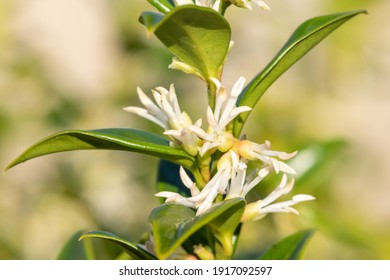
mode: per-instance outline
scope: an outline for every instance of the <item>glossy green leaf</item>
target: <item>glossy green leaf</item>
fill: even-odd
[[[157,14],[152,14],[148,12],[143,13],[140,18],[140,22],[144,24],[150,32],[153,32],[166,47],[181,61],[188,65],[194,72],[188,71],[188,72],[200,75],[208,82],[210,77],[219,78],[221,74],[222,68],[229,48],[231,33],[230,25],[223,16],[212,9],[191,5],[184,5],[175,8],[163,17],[159,18]]]
[[[240,224],[241,218],[244,212],[245,208],[245,200],[240,200],[240,202],[229,208],[224,211],[222,216],[220,215],[211,221],[208,225],[212,230],[212,231],[221,244],[223,249],[216,252],[216,259],[228,259],[232,258],[238,238],[239,231],[236,230]]]
[[[111,129],[103,129],[86,131],[80,130],[70,130],[61,132],[48,137],[33,145],[7,166],[8,169],[16,165],[33,158],[53,153],[76,150],[97,149],[102,149],[119,150],[146,154],[162,158],[176,162],[188,168],[192,166],[194,162],[194,158],[183,151],[170,147],[167,140],[157,135],[147,132],[131,129],[109,128]]]
[[[242,214],[245,204],[244,198],[236,198],[218,203],[200,216],[196,216],[194,210],[182,205],[174,204],[165,204],[158,207],[153,210],[150,216],[150,221],[152,225],[153,229],[155,244],[155,249],[157,256],[161,259],[166,259],[185,241],[204,226],[211,225],[211,229],[215,229],[218,225],[222,228],[214,233],[218,237],[224,237],[234,232],[235,228],[229,228],[236,226],[238,214],[234,216],[231,221],[230,216],[236,211]]]
[[[303,256],[307,243],[314,233],[313,228],[308,230],[304,230],[293,234],[283,239],[274,245],[262,255],[259,259],[266,260],[298,260],[303,259]]]
[[[167,13],[173,8],[174,8],[173,2],[170,0],[148,0],[148,2],[154,6],[157,9],[161,12],[166,13]]]
[[[72,236],[64,246],[59,254],[57,258],[59,260],[91,260],[95,259],[94,249],[90,240],[86,240],[81,242],[79,240],[83,233],[82,231],[79,231],[72,235]]]
[[[133,259],[140,260],[155,260],[156,258],[151,254],[147,251],[142,248],[138,245],[125,239],[119,237],[111,233],[103,231],[94,231],[82,235],[79,240],[82,240],[90,238],[96,238],[106,240],[118,246],[131,256]]]
[[[237,106],[247,106],[254,108],[257,103],[264,93],[285,71],[302,57],[311,49],[341,25],[353,17],[366,11],[358,10],[356,11],[346,12],[317,17],[309,20],[300,25],[283,47],[277,54],[273,60],[249,83],[240,95],[237,101]],[[251,112],[243,112],[234,122],[234,135],[239,136],[243,126],[248,117]]]

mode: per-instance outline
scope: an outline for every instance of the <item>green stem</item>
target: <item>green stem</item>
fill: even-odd
[[[227,9],[231,4],[230,2],[225,1],[221,1],[219,10],[220,10],[221,15],[225,16],[224,15]]]
[[[208,103],[211,109],[214,110],[215,106],[215,101],[217,88],[213,81],[209,80],[207,81],[208,87]]]
[[[198,167],[194,168],[191,168],[192,175],[193,175],[197,186],[201,189],[206,185],[206,182],[203,177],[201,172]]]

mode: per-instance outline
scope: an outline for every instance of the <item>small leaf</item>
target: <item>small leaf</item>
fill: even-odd
[[[274,245],[262,255],[261,255],[259,259],[264,260],[298,260],[303,259],[304,250],[305,250],[307,243],[314,233],[313,228],[308,230],[304,230],[293,234],[283,239]]]
[[[237,101],[237,106],[248,106],[253,108],[268,88],[290,67],[327,36],[341,25],[353,17],[367,11],[361,10],[334,14],[313,18],[301,24],[271,62],[249,83],[240,95]],[[239,136],[243,126],[248,117],[251,112],[243,112],[239,117],[234,120],[234,135]]]
[[[64,246],[59,254],[57,258],[59,260],[91,260],[95,259],[94,252],[92,244],[89,239],[82,242],[78,242],[83,233],[82,231],[79,231],[72,235],[72,236]]]
[[[240,209],[245,207],[245,201],[241,198],[236,198],[225,201],[216,204],[200,216],[196,216],[194,210],[182,205],[174,204],[165,204],[158,207],[153,210],[149,219],[152,225],[153,229],[155,244],[155,250],[159,259],[165,259],[171,255],[178,247],[196,232],[206,225],[211,224],[213,229],[218,225],[222,225],[222,230],[216,232],[217,237],[230,234],[231,228],[228,226],[234,226],[235,222],[231,221],[229,218],[234,210],[240,212]],[[234,221],[238,216],[234,216]]]
[[[53,153],[76,150],[99,149],[120,150],[125,151],[136,152],[155,156],[176,162],[188,168],[192,166],[194,162],[194,158],[183,151],[170,147],[167,140],[157,135],[147,132],[131,129],[109,128],[111,129],[103,129],[86,131],[80,130],[70,130],[57,133],[44,139],[30,147],[6,167],[8,169],[16,165],[33,158]]]
[[[173,7],[174,9],[173,2],[170,0],[149,0],[147,1],[151,4],[161,12],[166,13],[168,13]]]
[[[79,240],[82,240],[90,238],[97,238],[106,240],[111,242],[120,247],[134,259],[139,260],[156,260],[156,258],[151,254],[147,251],[142,248],[138,245],[122,238],[118,237],[115,235],[111,233],[103,231],[93,231],[82,235]]]
[[[145,11],[147,12],[143,12],[140,17],[139,20],[147,29],[147,31],[151,33],[155,30],[155,26],[162,20],[163,16],[162,14],[153,12]]]
[[[152,15],[148,12],[142,14],[139,21],[147,27],[148,31],[152,31],[167,48],[182,62],[194,69],[193,72],[199,73],[203,76],[205,80],[210,82],[209,77],[220,78],[224,62],[229,48],[231,33],[230,25],[223,16],[212,9],[193,5],[183,5],[173,9],[160,20],[156,15]]]

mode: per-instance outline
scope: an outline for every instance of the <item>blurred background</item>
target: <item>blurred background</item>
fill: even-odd
[[[306,165],[295,165],[300,172],[294,192],[313,194],[318,200],[298,205],[301,216],[276,214],[244,226],[236,258],[251,258],[274,242],[300,229],[313,228],[317,230],[307,248],[306,259],[390,259],[390,121],[389,75],[390,71],[390,33],[388,15],[390,4],[388,0],[325,1],[297,0],[292,1],[268,0],[271,11],[231,9],[225,15],[231,23],[235,43],[224,71],[223,82],[230,88],[241,75],[249,80],[268,63],[300,23],[315,16],[357,9],[367,9],[370,14],[357,16],[337,30],[282,76],[268,91],[256,107],[244,129],[249,139],[259,142],[269,139],[275,150],[292,151],[299,149]],[[118,127],[128,127],[161,132],[157,126],[121,110],[126,106],[139,104],[135,90],[138,85],[147,92],[154,87],[175,84],[182,108],[195,119],[204,116],[207,102],[204,85],[194,77],[167,68],[172,56],[154,37],[148,37],[142,25],[138,23],[138,15],[145,10],[154,10],[145,0],[38,0],[0,0],[0,165],[2,169],[32,143],[61,130]],[[149,213],[159,203],[154,194],[157,159],[132,153],[109,151],[80,151],[48,156],[32,160],[10,170],[0,176],[0,259],[54,259],[70,236],[77,230],[106,230],[131,240],[138,240],[149,227],[147,220]],[[98,258],[112,258],[118,252],[98,242],[101,248]]]

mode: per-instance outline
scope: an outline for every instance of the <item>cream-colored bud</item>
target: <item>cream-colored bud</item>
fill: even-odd
[[[248,204],[245,208],[244,213],[241,218],[241,221],[242,223],[251,221],[259,219],[259,215],[258,217],[261,201],[262,200]]]
[[[252,142],[248,140],[240,140],[237,144],[237,151],[239,154],[239,155],[248,160],[255,160],[257,159],[254,154],[253,151],[253,142]]]

